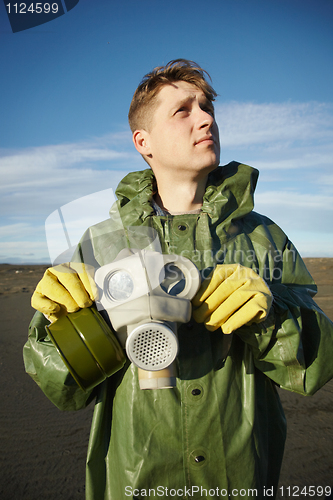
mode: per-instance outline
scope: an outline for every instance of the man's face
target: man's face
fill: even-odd
[[[220,157],[219,131],[214,116],[214,107],[201,90],[193,85],[183,81],[178,81],[162,87],[157,96],[157,104],[154,111],[150,131],[146,133],[148,160],[153,170],[160,171],[165,170],[169,172],[173,170],[196,173],[207,173],[218,166]]]

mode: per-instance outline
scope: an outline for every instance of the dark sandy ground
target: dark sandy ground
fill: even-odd
[[[0,500],[84,500],[85,462],[93,405],[87,409],[72,413],[62,413],[51,404],[24,370],[22,358],[22,349],[27,337],[27,328],[33,313],[30,303],[30,297],[46,266],[20,266],[0,265],[0,294],[1,328],[0,345],[1,349],[0,368]],[[280,392],[288,423],[288,436],[279,486],[291,487],[290,496],[287,489],[279,498],[307,498],[293,486],[333,486],[333,380],[309,399],[284,390]],[[316,301],[333,321],[333,259],[304,259],[320,290]],[[316,495],[311,497],[316,500],[325,496]]]

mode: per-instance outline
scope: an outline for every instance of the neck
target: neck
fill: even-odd
[[[198,177],[193,177],[176,175],[168,176],[170,175],[155,174],[158,192],[155,196],[156,203],[162,208],[170,212],[182,213],[187,212],[201,208],[205,191],[207,180],[207,175],[203,175]]]

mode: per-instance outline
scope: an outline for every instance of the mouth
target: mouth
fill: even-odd
[[[208,136],[205,136],[200,139],[197,141],[196,141],[195,145],[202,144],[210,145],[214,145],[215,143],[215,142],[212,135]]]

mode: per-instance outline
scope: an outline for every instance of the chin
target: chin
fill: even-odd
[[[211,165],[208,169],[209,173],[215,170],[219,165],[219,163],[214,163],[214,165]]]
[[[219,165],[219,157],[217,160],[215,157],[214,161],[212,161],[208,163],[207,162],[207,167],[205,167],[211,171],[218,167]]]
[[[197,170],[196,168],[198,174],[200,173],[206,176],[207,175],[218,167],[218,164],[214,163],[215,164],[209,164],[198,166]],[[193,167],[192,170],[193,172]]]

